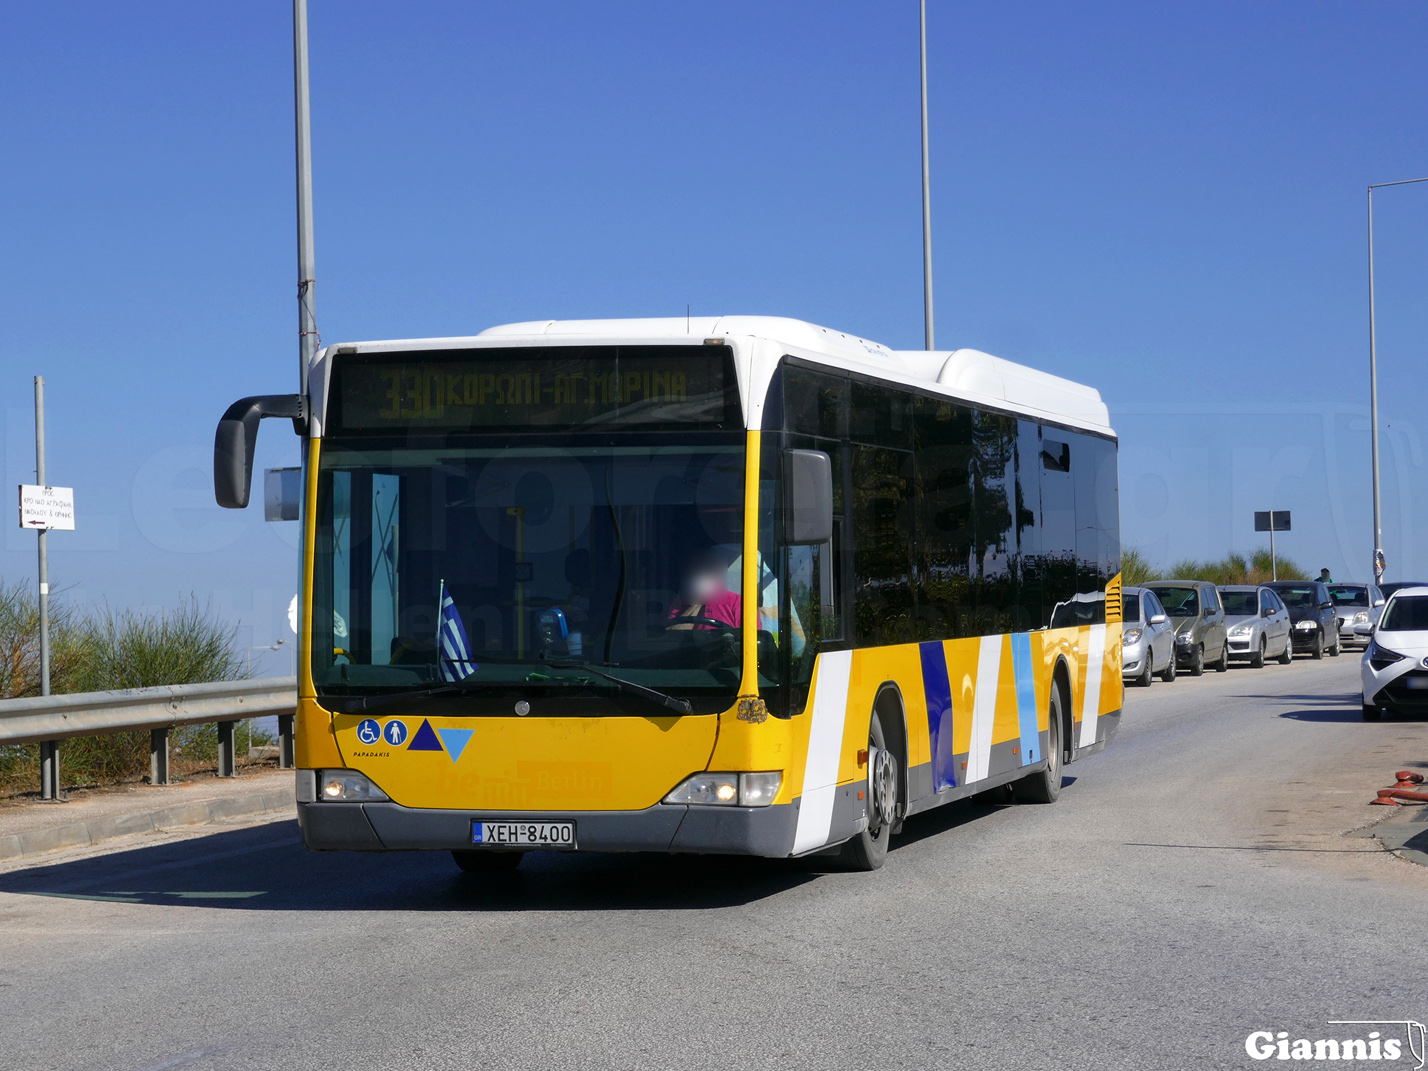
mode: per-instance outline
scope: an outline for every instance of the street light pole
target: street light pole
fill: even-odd
[[[921,109],[922,194],[923,230],[924,303],[925,311],[925,350],[934,350],[934,331],[930,207],[928,127],[926,24],[926,0],[920,0]]]
[[[318,337],[315,314],[315,260],[312,212],[312,190],[307,8],[306,0],[294,0],[295,121],[297,186],[298,294],[300,309],[300,378],[298,394],[307,394],[307,377],[318,348]]]
[[[1373,193],[1376,188],[1426,182],[1426,178],[1421,178],[1374,184],[1367,186],[1369,314],[1369,344],[1371,449],[1373,536],[1373,552],[1372,571],[1376,582],[1381,581],[1383,570],[1379,445],[1374,277],[1373,222]]]

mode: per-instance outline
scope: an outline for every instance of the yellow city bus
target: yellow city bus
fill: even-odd
[[[304,438],[300,667],[296,746],[299,823],[312,850],[449,850],[463,870],[510,869],[530,850],[699,852],[784,857],[836,852],[850,868],[878,868],[906,816],[993,788],[1018,801],[1054,802],[1064,764],[1104,748],[1118,726],[1123,698],[1116,439],[1097,391],[972,350],[909,353],[787,318],[525,322],[467,337],[327,346],[309,369],[306,395],[246,398],[228,409],[217,433],[214,476],[221,505],[247,505],[255,430],[263,416],[292,417]]]

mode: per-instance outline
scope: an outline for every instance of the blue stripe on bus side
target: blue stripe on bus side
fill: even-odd
[[[952,700],[945,650],[941,641],[927,641],[919,644],[925,702],[927,710],[929,734],[929,752],[933,768],[934,790],[957,785],[955,763],[949,757],[945,763],[939,763],[939,737],[944,729],[950,738],[953,729]],[[946,751],[950,752],[952,745],[950,739],[945,742]]]
[[[1031,638],[1029,633],[1011,634],[1011,642],[1020,734],[1021,765],[1027,765],[1040,759],[1038,720],[1036,705],[1034,673],[1031,648]]]

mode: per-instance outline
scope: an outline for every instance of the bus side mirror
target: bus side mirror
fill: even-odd
[[[306,398],[301,395],[250,396],[233,403],[220,419],[215,436],[214,459],[215,498],[220,507],[237,509],[246,508],[249,502],[256,437],[259,423],[264,417],[287,417],[293,419],[295,429],[301,433],[307,414]]]
[[[831,460],[826,452],[809,450],[786,450],[783,456],[784,495],[783,528],[783,542],[788,545],[820,545],[832,539],[833,524]]]

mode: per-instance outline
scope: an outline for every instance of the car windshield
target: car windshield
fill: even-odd
[[[741,557],[745,439],[739,432],[678,435],[522,437],[454,436],[435,446],[326,440],[320,450],[314,578],[313,676],[320,695],[364,695],[445,682],[465,692],[520,687],[608,696],[611,683],[570,663],[590,662],[625,680],[680,696],[733,696],[740,680]],[[675,614],[692,618],[689,624],[673,624]]]
[[[1369,599],[1366,587],[1358,585],[1350,586],[1341,585],[1328,587],[1333,602],[1337,605],[1344,606],[1365,607],[1369,606]]]
[[[1123,620],[1128,623],[1135,623],[1141,621],[1140,596],[1135,593],[1125,593],[1123,597]]]
[[[1227,615],[1232,617],[1245,616],[1252,616],[1258,614],[1258,593],[1254,591],[1221,590],[1221,595]]]
[[[1315,608],[1318,604],[1317,593],[1311,585],[1302,587],[1280,588],[1275,590],[1287,606],[1297,608]]]
[[[1389,602],[1380,627],[1381,631],[1428,631],[1428,596],[1396,596]]]
[[[1161,587],[1156,589],[1158,596],[1170,616],[1179,617],[1194,616],[1199,613],[1199,597],[1197,589],[1192,587]]]
[[[1409,581],[1399,581],[1380,584],[1380,590],[1385,598],[1397,591],[1402,589],[1411,587],[1428,586],[1428,585],[1421,582]]]

